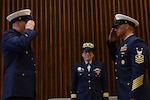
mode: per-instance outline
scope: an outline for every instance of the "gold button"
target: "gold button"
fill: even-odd
[[[115,69],[115,72],[117,72],[117,69]]]
[[[90,81],[92,80],[88,80],[88,83],[92,82]]]
[[[128,87],[130,84],[131,83],[127,83]]]
[[[121,64],[124,65],[125,64],[125,60],[121,60]]]
[[[36,65],[37,64],[34,64],[34,68]]]
[[[116,58],[118,58],[118,55],[116,55]]]
[[[33,72],[36,73],[36,71]]]
[[[24,72],[23,74],[22,72],[22,76],[25,76]]]
[[[91,87],[88,88],[91,89]]]
[[[28,51],[26,51],[26,54],[28,54]]]
[[[115,62],[115,65],[117,65],[117,62]]]
[[[33,58],[30,59],[33,60]]]
[[[87,75],[90,76],[90,74]]]
[[[118,79],[118,77],[115,78]]]

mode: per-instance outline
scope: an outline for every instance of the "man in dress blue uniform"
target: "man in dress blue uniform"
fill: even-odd
[[[32,40],[35,38],[36,34],[35,29],[34,31],[35,23],[32,19],[31,14],[31,10],[29,9],[25,9],[13,13],[8,16],[7,15],[7,19],[12,25],[12,29],[10,30],[6,30],[3,35],[2,40],[2,50],[4,58],[4,81],[2,95],[2,100],[35,100],[35,65],[31,47],[30,45]]]
[[[108,92],[108,85],[107,78],[106,69],[102,62],[98,62],[93,60],[94,56],[94,44],[90,43],[84,43],[82,47],[82,56],[84,61],[80,62],[78,62],[75,64],[74,64],[72,76],[72,87],[71,96],[72,100],[108,100],[109,93]]]
[[[148,63],[148,48],[145,42],[140,38],[135,36],[134,31],[136,26],[137,27],[139,24],[140,23],[136,20],[128,16],[121,14],[116,14],[115,17],[116,23],[111,30],[109,36],[108,44],[109,50],[111,57],[115,62],[116,81],[116,85],[117,89],[118,100],[150,100],[150,91],[148,85],[146,81],[146,70]],[[123,40],[123,41],[119,47],[117,49],[116,46],[116,41],[120,36]]]

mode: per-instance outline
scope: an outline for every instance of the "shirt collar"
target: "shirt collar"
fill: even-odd
[[[89,64],[87,63],[92,64],[92,59],[91,61],[87,62],[89,61],[85,61],[85,64]]]
[[[133,33],[130,34],[123,39],[125,40],[131,36],[135,34]]]

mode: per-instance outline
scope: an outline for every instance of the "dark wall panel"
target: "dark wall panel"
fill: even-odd
[[[122,13],[136,18],[140,22],[140,26],[136,28],[136,32],[137,36],[142,37],[150,48],[150,35],[149,36],[150,28],[149,30],[150,22],[150,0],[0,0],[0,40],[2,35],[6,29],[10,29],[11,25],[6,20],[6,16],[12,12],[22,9],[26,8],[30,8],[32,11],[32,15],[36,23],[35,29],[38,33],[36,39],[32,42],[32,46],[36,60],[37,78],[37,84],[36,88],[37,94],[37,100],[47,100],[48,98],[59,97],[70,97],[72,67],[75,62],[82,60],[81,53],[80,49],[83,42],[94,42],[96,49],[95,55],[95,59],[99,61],[103,61],[107,68],[109,83],[109,91],[111,95],[116,95],[115,83],[114,68],[114,64],[110,58],[108,53],[108,49],[106,43],[110,29],[114,22],[114,17],[116,13]],[[3,78],[4,74],[3,69],[4,71],[4,63],[2,53],[0,48],[0,66],[1,64],[0,71],[0,88],[2,91]],[[150,81],[150,68],[148,65],[148,72],[147,77]],[[149,58],[150,56],[150,49],[149,50]],[[0,94],[1,97],[1,91]]]

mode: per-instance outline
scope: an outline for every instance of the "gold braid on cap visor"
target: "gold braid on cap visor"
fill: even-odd
[[[90,43],[84,43],[82,47],[82,48],[86,48],[86,47],[90,48],[94,48],[94,44]]]

